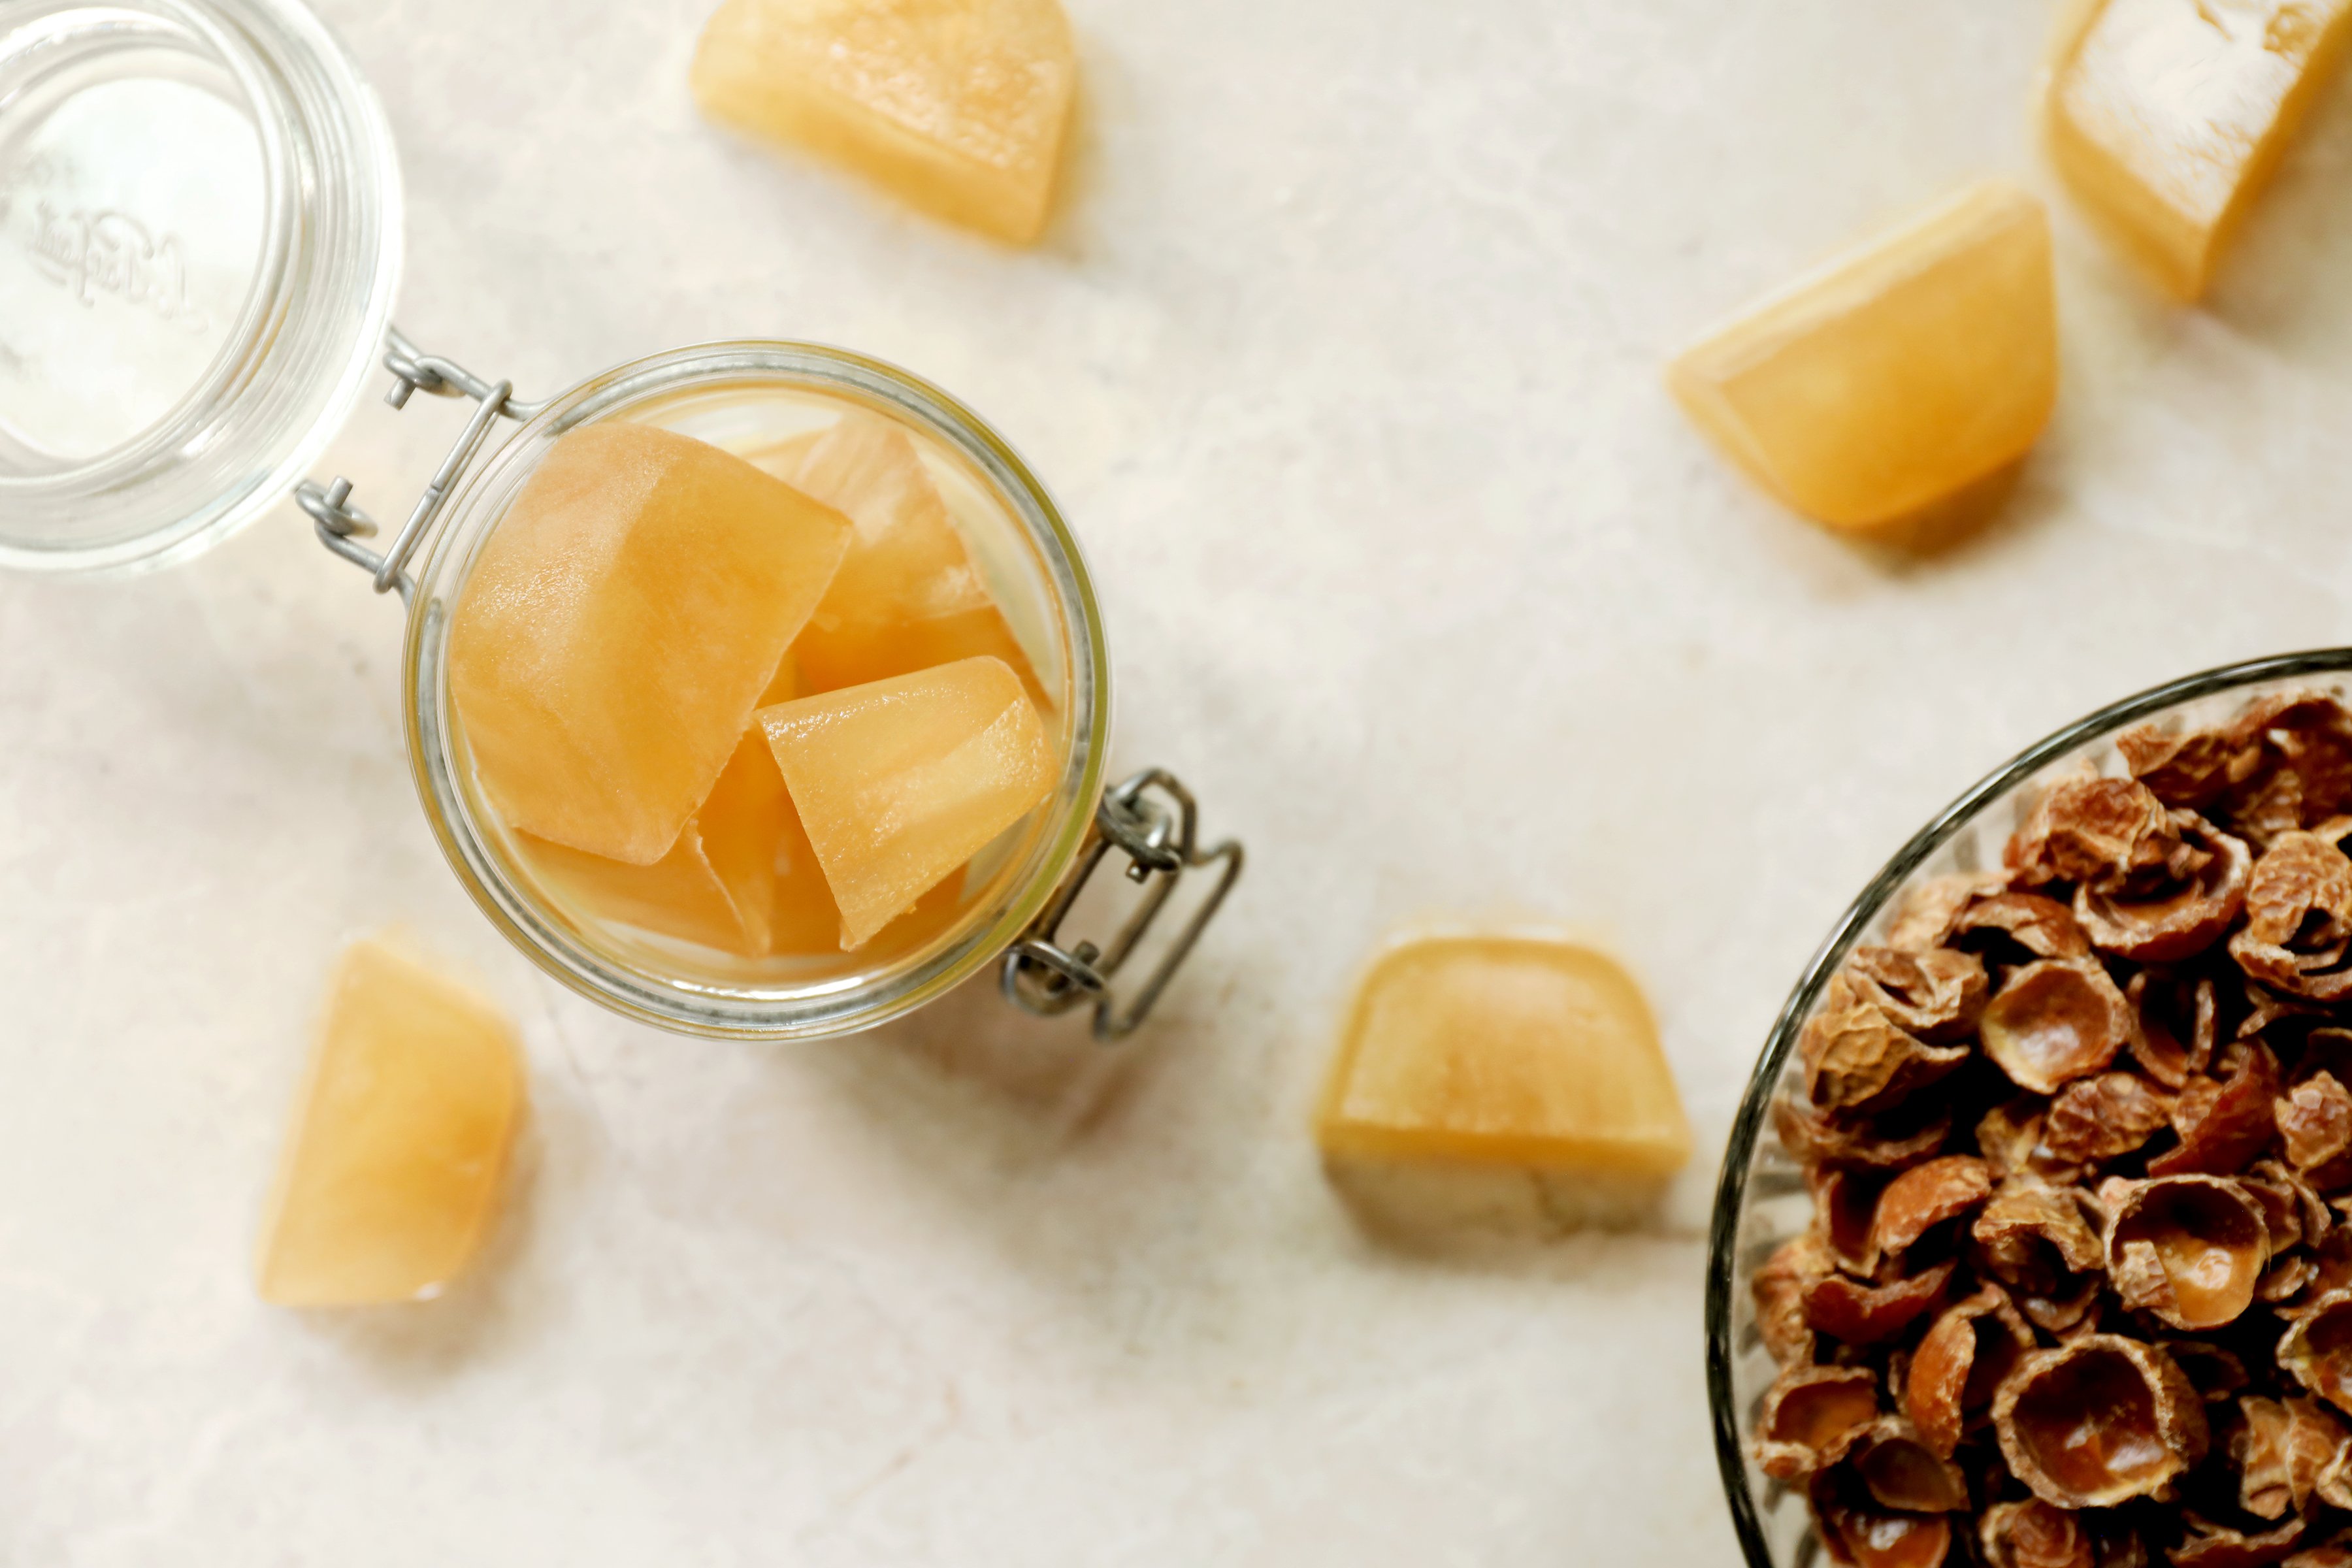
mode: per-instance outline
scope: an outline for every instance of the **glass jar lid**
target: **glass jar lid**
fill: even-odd
[[[368,379],[384,335],[400,265],[401,205],[397,166],[382,110],[333,36],[293,0],[14,0],[0,26],[0,567],[80,570],[159,565],[215,542],[288,494],[333,435]]]

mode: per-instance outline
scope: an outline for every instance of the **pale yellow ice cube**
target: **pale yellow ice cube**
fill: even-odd
[[[840,945],[854,951],[1042,802],[1050,792],[1055,772],[1053,747],[1016,675],[1000,659],[979,658],[763,709],[758,718],[842,917]]]
[[[833,583],[793,647],[803,693],[838,689],[972,657],[995,657],[1015,670],[1035,702],[1046,700],[1028,660],[990,594],[910,436],[893,421],[853,411],[821,435],[789,468],[775,468],[788,482],[852,520],[856,537]]]
[[[380,940],[351,946],[335,971],[324,1019],[298,1100],[264,1222],[257,1257],[257,1288],[263,1299],[285,1306],[330,1306],[403,1301],[433,1295],[467,1266],[491,1226],[524,1091],[520,1051],[511,1027],[492,1005]]]
[[[708,24],[696,52],[690,80],[698,100],[714,117],[810,148],[877,181],[918,206],[1012,241],[1034,239],[1046,220],[1075,86],[1076,60],[1068,24],[1057,0],[727,0]]]
[[[838,513],[718,447],[670,431],[623,422],[578,427],[557,440],[492,531],[463,587],[450,625],[450,692],[484,793],[511,827],[593,855],[647,867],[667,856],[742,738],[753,709],[847,552],[851,528]]]
[[[2076,7],[2053,59],[2043,106],[2051,152],[2071,188],[2171,293],[2189,300],[2204,292],[2220,257],[2278,162],[2314,99],[2339,65],[2352,17],[2352,0],[2092,0]]]
[[[2050,236],[2040,201],[2003,181],[1975,185],[1910,223],[1849,251],[1753,307],[1678,358],[1668,370],[1669,386],[1699,426],[1755,479],[1793,509],[1832,526],[1864,529],[1901,521],[2021,459],[2039,437],[2054,404],[2058,376]]]
[[[1443,1160],[1657,1179],[1677,1171],[1690,1156],[1691,1134],[1643,996],[1620,965],[1590,948],[1544,936],[1466,934],[1424,937],[1392,948],[1376,962],[1358,990],[1330,1071],[1317,1121],[1318,1140],[1328,1155],[1372,1160]]]

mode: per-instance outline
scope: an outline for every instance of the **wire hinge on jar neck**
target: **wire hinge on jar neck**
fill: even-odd
[[[1197,808],[1192,794],[1171,773],[1156,767],[1135,774],[1106,793],[1073,872],[1023,936],[1004,952],[1000,977],[1003,995],[1033,1015],[1055,1016],[1092,1000],[1094,1036],[1104,1042],[1121,1039],[1140,1025],[1239,877],[1244,864],[1242,844],[1231,838],[1204,851],[1197,846]],[[1114,847],[1128,856],[1127,878],[1150,888],[1106,950],[1088,940],[1063,947],[1058,929],[1096,869]],[[1188,870],[1218,867],[1213,887],[1145,981],[1122,1002],[1110,986]]]
[[[383,363],[395,379],[384,400],[394,409],[404,409],[414,392],[475,398],[478,405],[404,524],[381,555],[354,542],[377,532],[377,524],[363,511],[350,504],[352,482],[338,475],[328,487],[305,479],[296,489],[297,503],[312,518],[320,539],[331,552],[372,573],[376,593],[396,590],[405,605],[415,585],[405,568],[437,519],[452,487],[482,446],[490,429],[499,416],[525,422],[546,405],[515,399],[510,382],[489,383],[449,360],[425,353],[394,327],[388,330]]]

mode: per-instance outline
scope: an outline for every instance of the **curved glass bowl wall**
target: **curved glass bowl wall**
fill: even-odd
[[[1771,1031],[1733,1125],[1712,1218],[1706,1304],[1708,1389],[1718,1461],[1737,1533],[1752,1568],[1799,1568],[1823,1560],[1801,1496],[1762,1474],[1751,1457],[1751,1435],[1762,1395],[1780,1370],[1760,1341],[1751,1286],[1755,1272],[1775,1249],[1810,1226],[1813,1209],[1798,1164],[1776,1136],[1769,1111],[1775,1099],[1802,1092],[1796,1044],[1832,975],[1856,944],[1882,940],[1914,888],[1933,878],[1999,867],[2006,842],[2048,782],[2087,763],[2105,774],[2124,772],[2113,736],[2137,722],[2171,720],[2200,727],[2232,717],[2251,700],[2273,690],[2316,689],[2352,698],[2352,648],[2265,658],[2189,677],[2104,708],[2035,745],[1976,785],[1930,823],[1886,865],[1839,921],[1790,995]]]
[[[572,988],[623,1013],[672,1030],[755,1038],[817,1037],[863,1029],[925,1004],[988,963],[1023,931],[1060,882],[1085,840],[1099,797],[1109,714],[1107,655],[1097,607],[1077,544],[1043,486],[999,436],[947,394],[903,371],[844,351],[794,342],[740,342],[688,348],[614,368],[555,398],[462,484],[419,574],[409,617],[404,686],[412,763],[426,813],[451,864],[483,910],[541,965]],[[909,426],[926,451],[978,565],[1054,702],[1047,731],[1058,733],[1064,765],[1047,802],[973,860],[959,912],[937,935],[877,952],[825,962],[730,961],[569,913],[561,896],[541,887],[477,789],[446,678],[448,616],[483,543],[551,445],[570,428],[616,418],[674,428],[749,456],[822,423],[845,406],[873,410]]]

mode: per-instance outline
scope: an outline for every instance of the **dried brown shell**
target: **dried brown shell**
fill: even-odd
[[[2307,1547],[2283,1560],[2284,1568],[2352,1568],[2352,1536],[2341,1536],[2317,1547]]]
[[[2340,1444],[2320,1473],[2314,1493],[2328,1506],[2341,1510],[2352,1510],[2352,1442]]]
[[[2014,972],[1985,1009],[1980,1024],[1983,1050],[2019,1087],[2037,1093],[2055,1094],[2069,1081],[2105,1070],[2129,1038],[2135,1026],[2128,1005],[2102,968],[2091,961],[2043,960]]]
[[[2002,1290],[1990,1285],[1947,1309],[1932,1324],[1909,1359],[1902,1384],[1904,1412],[1934,1452],[1948,1457],[1955,1450],[1970,1418],[1988,1409],[1999,1386],[2021,1358],[2037,1348],[2033,1333]]]
[[[1986,1201],[1992,1190],[1992,1179],[1987,1163],[1975,1155],[1958,1154],[1942,1156],[1898,1174],[1879,1195],[1870,1237],[1874,1251],[1889,1257],[1904,1254],[1933,1227],[1962,1216]]]
[[[2289,995],[2335,1003],[2352,995],[2352,971],[2344,966],[2347,945],[2352,945],[2352,861],[2333,841],[2315,833],[2292,830],[2279,834],[2253,866],[2245,898],[2246,925],[2229,940],[2229,952],[2249,976]]]
[[[2072,1082],[2053,1100],[2044,1117],[2043,1143],[2060,1160],[2079,1163],[2108,1161],[2140,1149],[2155,1132],[2169,1124],[2175,1098],[2131,1072],[2112,1071]]]
[[[1901,1333],[1916,1319],[1941,1307],[1956,1264],[1949,1259],[1924,1272],[1876,1287],[1864,1286],[1844,1276],[1833,1274],[1812,1283],[1803,1294],[1804,1319],[1812,1329],[1848,1344],[1874,1344]]]
[[[2230,739],[2252,753],[2247,774],[2230,793],[2228,811],[2239,829],[2261,843],[2294,829],[2313,826],[2344,811],[2352,801],[2352,724],[2341,704],[2321,693],[2265,700],[2254,705],[2230,731]]]
[[[1895,1511],[1916,1513],[1949,1512],[1968,1507],[1969,1491],[1960,1469],[1947,1457],[1935,1453],[1906,1418],[1894,1415],[1879,1417],[1856,1441],[1847,1458],[1878,1505]]]
[[[1784,1097],[1773,1103],[1774,1126],[1788,1152],[1806,1165],[1895,1170],[1932,1156],[1948,1138],[1951,1123],[1950,1108],[1920,1106],[1923,1114],[1913,1114],[1914,1106],[1902,1107],[1885,1117],[1832,1123],[1816,1116],[1796,1100]]]
[[[2100,1568],[2094,1542],[2075,1512],[2053,1507],[2038,1498],[1996,1503],[1985,1510],[1979,1522],[1979,1534],[1988,1568]]]
[[[1910,1515],[1883,1510],[1858,1481],[1842,1478],[1843,1468],[1832,1473],[1832,1484],[1816,1483],[1811,1503],[1818,1537],[1829,1560],[1843,1568],[1938,1568],[1950,1550],[1951,1526],[1948,1514]]]
[[[2208,1405],[2232,1400],[2250,1386],[2250,1378],[2242,1361],[2233,1352],[2214,1344],[2193,1341],[2168,1341],[2165,1348]]]
[[[2190,1529],[2183,1540],[2166,1553],[2176,1568],[2268,1568],[2292,1553],[2309,1532],[2309,1521],[2293,1518],[2272,1530],[2253,1534],[2204,1519],[2185,1510],[2182,1517]]]
[[[2300,1171],[2327,1164],[2352,1148],[2352,1096],[2333,1074],[2322,1069],[2293,1086],[2273,1101],[2273,1115],[2290,1163]]]
[[[1757,1457],[1760,1468],[1773,1479],[1799,1482],[1842,1458],[1853,1442],[1879,1415],[1875,1375],[1866,1367],[1798,1366],[1786,1369],[1765,1394],[1758,1425]]]
[[[2273,1257],[2290,1247],[2316,1244],[2333,1226],[2333,1214],[2308,1180],[2275,1159],[2257,1160],[2236,1178],[2262,1205]]]
[[[2333,1005],[2352,999],[2352,967],[2347,967],[2347,958],[2352,958],[2352,944],[2339,942],[2314,952],[2303,953],[2285,948],[2272,948],[2252,942],[2243,931],[2230,938],[2229,952],[2249,976],[2284,995]]]
[[[2175,811],[2174,826],[2183,843],[2203,857],[2201,865],[2183,860],[2185,874],[2146,890],[2127,891],[2094,881],[2077,888],[2074,912],[2083,931],[2100,952],[2141,963],[2174,963],[2203,952],[2223,937],[2246,900],[2253,855],[2242,840],[2221,832],[2191,812]]]
[[[2077,1189],[2054,1187],[2027,1176],[2006,1181],[1979,1213],[1971,1227],[1971,1258],[1977,1271],[2005,1285],[2020,1312],[2035,1324],[2054,1333],[2080,1322],[2095,1299],[2105,1263],[2105,1248],[2092,1223],[2097,1207]]]
[[[2298,1020],[2328,1013],[2329,1007],[2326,1003],[2276,991],[2248,976],[2242,983],[2247,1012],[2236,1029],[2240,1036],[2259,1036],[2280,1020]]]
[[[2143,724],[2120,733],[2116,742],[2131,774],[2168,805],[2201,809],[2240,784],[2252,773],[2259,756],[2258,742],[2233,732],[2235,726],[2184,731],[2174,725]]]
[[[1974,1130],[1980,1155],[1997,1176],[2005,1180],[2012,1176],[2032,1175],[2060,1184],[2069,1184],[2080,1174],[2080,1168],[2060,1161],[2044,1144],[2047,1101],[2040,1096],[2021,1095],[1984,1113]]]
[[[2149,1160],[2147,1170],[2155,1176],[2190,1173],[2231,1174],[2245,1168],[2261,1156],[2276,1139],[2277,1128],[2273,1104],[2278,1089],[2278,1064],[2267,1047],[2257,1041],[2242,1041],[2242,1056],[2230,1078],[2218,1083],[2208,1078],[2191,1079],[2174,1105],[2173,1123],[2180,1140],[2179,1146]]]
[[[2203,1458],[2209,1437],[2201,1403],[2186,1376],[2159,1347],[2113,1334],[2095,1334],[2068,1346],[2028,1355],[2002,1384],[1993,1404],[1994,1423],[2000,1447],[2013,1475],[2036,1495],[2060,1508],[2111,1507],[2137,1497],[2168,1498],[2177,1479]]]
[[[2326,1233],[2306,1253],[2315,1265],[2315,1274],[2294,1300],[2280,1310],[2291,1317],[2302,1315],[2338,1291],[2352,1289],[2352,1228],[2338,1225]]]
[[[1813,1333],[1806,1320],[1803,1297],[1812,1285],[1834,1272],[1836,1264],[1820,1236],[1809,1233],[1780,1245],[1759,1268],[1750,1282],[1759,1337],[1775,1360],[1784,1365],[1811,1359]]]
[[[2228,1456],[2240,1476],[2239,1505],[2246,1511],[2268,1521],[2305,1513],[2323,1477],[2352,1437],[2315,1400],[2246,1397],[2238,1401],[2239,1418],[2228,1439]]]
[[[2320,834],[2297,830],[2278,837],[2256,862],[2245,899],[2246,933],[2258,943],[2284,946],[2292,943],[2309,949],[2326,945],[2352,935],[2352,866],[2336,841]]]
[[[1970,1052],[1966,1046],[1932,1047],[1897,1026],[1878,1006],[1854,1000],[1842,975],[1832,984],[1824,1009],[1809,1021],[1800,1039],[1800,1050],[1806,1068],[1806,1093],[1820,1112],[1869,1115],[1892,1108],[1909,1094],[1945,1077],[1964,1063]]]
[[[2309,1310],[2294,1318],[2278,1343],[2277,1363],[2307,1390],[2342,1411],[2352,1412],[2352,1290],[2336,1290],[2316,1300]]]
[[[2168,807],[2147,788],[2129,779],[2089,777],[2068,780],[2052,788],[2005,848],[2004,858],[2016,886],[2034,889],[2051,883],[2123,879],[2168,867],[2177,844]]]
[[[2291,1301],[2304,1292],[2317,1277],[2317,1263],[2309,1254],[2299,1251],[2285,1258],[2275,1259],[2266,1269],[2256,1286],[2255,1298],[2266,1303],[2278,1304]]]
[[[2105,1246],[2111,1285],[2126,1309],[2149,1311],[2172,1327],[2194,1332],[2234,1321],[2249,1306],[2269,1256],[2268,1232],[2260,1203],[2233,1179],[2194,1175],[2165,1177],[2128,1184],[2110,1207]]]
[[[2007,885],[2006,876],[1997,873],[1959,873],[1934,877],[1915,884],[1906,895],[1886,936],[1886,945],[1910,952],[1923,952],[1944,945],[1957,916],[1975,899],[1999,891]]]
[[[1858,1000],[1876,1005],[1900,1028],[1928,1044],[1946,1045],[1970,1037],[1990,994],[1990,984],[1983,963],[1975,954],[1939,948],[1917,953],[1883,946],[1856,948],[1848,960],[1845,972]]]
[[[1888,1183],[1885,1173],[1830,1167],[1809,1173],[1806,1181],[1814,1202],[1814,1225],[1840,1268],[1861,1279],[1869,1279],[1877,1268],[1880,1252],[1873,1226],[1880,1194]]]
[[[2126,991],[2138,1026],[2127,1047],[2151,1078],[2173,1090],[2182,1088],[2191,1074],[2202,1074],[2210,1065],[2217,1042],[2218,999],[2210,978],[2188,980],[2145,969],[2131,977]]]
[[[2090,942],[2067,905],[2042,894],[2010,891],[1976,899],[1959,909],[1950,921],[1948,942],[1972,951],[1990,950],[2001,957],[2004,945],[2021,951],[2027,963],[2035,958],[2086,958],[2091,951]]]

